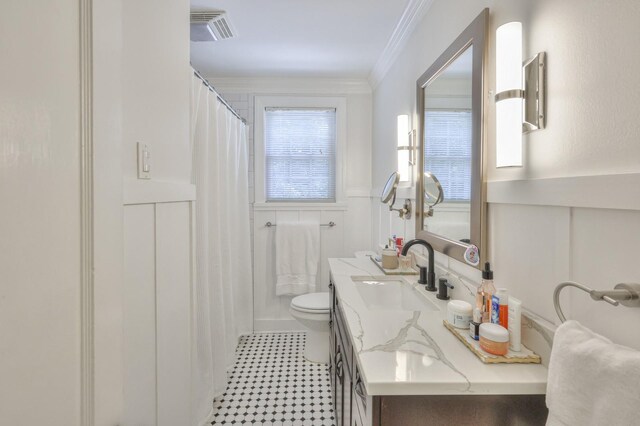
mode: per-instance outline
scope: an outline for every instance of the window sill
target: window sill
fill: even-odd
[[[348,209],[347,203],[338,202],[334,203],[321,203],[287,202],[272,202],[268,203],[262,202],[260,203],[254,203],[253,208],[258,211],[273,210],[329,210],[344,211]]]

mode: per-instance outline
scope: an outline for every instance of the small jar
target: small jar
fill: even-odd
[[[397,269],[399,263],[397,254],[394,249],[384,249],[382,252],[382,265],[384,269]]]
[[[469,324],[472,319],[472,306],[470,303],[460,300],[453,300],[448,303],[447,308],[447,318],[449,323],[456,328],[467,329],[469,328]]]
[[[498,324],[488,323],[481,323],[479,331],[480,340],[479,338],[480,347],[485,351],[491,354],[501,356],[507,354],[509,345],[509,334],[508,330]]]

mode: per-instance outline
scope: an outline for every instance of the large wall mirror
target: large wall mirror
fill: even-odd
[[[430,243],[434,249],[463,262],[478,266],[486,259],[485,212],[485,186],[483,180],[484,99],[486,46],[489,10],[485,9],[463,32],[419,79],[417,83],[417,109],[420,145],[419,168],[422,172],[417,185],[416,235]],[[475,255],[474,245],[479,251],[479,256]]]

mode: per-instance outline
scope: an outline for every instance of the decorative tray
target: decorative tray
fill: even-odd
[[[393,269],[387,269],[383,268],[381,262],[377,260],[372,256],[370,256],[370,258],[374,264],[376,264],[381,271],[386,275],[418,275],[418,272],[412,268],[403,269],[399,268]]]
[[[454,327],[445,320],[443,320],[444,326],[466,346],[471,351],[483,362],[489,364],[500,363],[517,364],[530,363],[537,364],[541,363],[541,357],[522,345],[522,350],[518,352],[509,350],[506,355],[502,356],[493,355],[486,352],[480,348],[479,341],[474,340],[469,334],[469,329],[461,329]]]

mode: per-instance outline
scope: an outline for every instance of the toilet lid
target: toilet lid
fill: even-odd
[[[292,307],[305,310],[306,311],[322,312],[326,312],[330,310],[330,293],[326,292],[319,293],[311,293],[303,295],[298,296],[292,299],[291,304]]]

